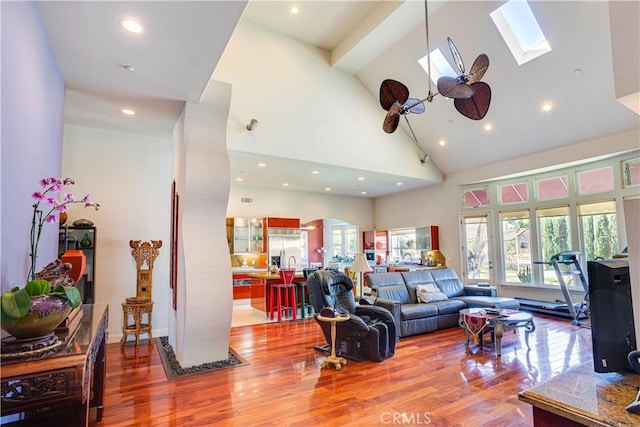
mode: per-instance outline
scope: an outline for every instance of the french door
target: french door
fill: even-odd
[[[472,214],[464,214],[461,216],[462,256],[463,273],[467,284],[486,282],[493,284],[495,283],[493,264],[493,235],[491,227],[491,219],[489,213],[479,213],[475,212]]]

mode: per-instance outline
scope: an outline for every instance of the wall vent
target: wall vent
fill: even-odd
[[[253,201],[254,200],[250,197],[242,197],[241,199],[241,203],[252,203]]]

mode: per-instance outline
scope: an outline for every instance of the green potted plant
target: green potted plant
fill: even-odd
[[[17,338],[29,338],[45,335],[57,327],[73,308],[78,307],[82,302],[79,291],[75,286],[66,284],[57,284],[52,288],[50,281],[37,277],[35,270],[39,243],[44,223],[57,223],[57,214],[66,211],[69,204],[81,203],[86,207],[92,207],[99,210],[99,205],[90,201],[88,194],[82,200],[76,201],[71,193],[62,193],[62,202],[54,195],[62,192],[66,186],[75,184],[72,179],[45,178],[39,181],[44,190],[33,193],[32,198],[36,201],[33,206],[33,212],[30,236],[30,266],[26,284],[23,288],[15,287],[2,293],[0,300],[0,318],[3,329]]]

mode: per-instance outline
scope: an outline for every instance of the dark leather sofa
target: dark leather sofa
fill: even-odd
[[[486,295],[478,295],[478,289],[474,288],[471,296],[467,294],[454,269],[448,268],[437,269],[370,274],[365,276],[366,283],[372,290],[372,299],[373,303],[390,311],[395,320],[397,336],[402,337],[435,331],[446,328],[458,326],[459,311],[464,308],[481,307],[487,307],[519,310],[519,303],[516,299],[491,296],[491,289],[487,288]],[[447,297],[443,300],[425,303],[418,301],[416,293],[417,285],[435,284],[440,291]]]

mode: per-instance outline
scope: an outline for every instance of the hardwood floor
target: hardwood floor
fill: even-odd
[[[323,344],[320,327],[311,319],[232,328],[230,345],[237,353],[248,361],[248,365],[167,380],[157,348],[146,341],[137,350],[129,345],[123,350],[116,344],[108,346],[107,377],[104,418],[97,426],[201,426],[216,425],[239,426],[351,426],[402,425],[463,426],[532,426],[532,407],[517,400],[518,392],[545,381],[558,374],[592,360],[590,329],[572,325],[571,321],[535,316],[536,330],[530,337],[530,351],[525,344],[523,331],[505,333],[502,356],[498,359],[490,342],[483,348],[464,345],[464,330],[457,328],[401,339],[396,348],[395,356],[382,362],[350,361],[340,372],[331,367],[320,369],[323,354],[313,350],[314,345]]]

